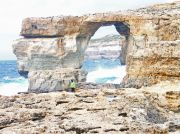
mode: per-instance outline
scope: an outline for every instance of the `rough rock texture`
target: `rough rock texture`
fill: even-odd
[[[59,91],[66,90],[69,84],[69,81],[73,79],[76,80],[78,81],[76,82],[81,82],[86,81],[86,78],[87,72],[83,71],[79,69],[74,69],[60,68],[62,69],[55,70],[51,70],[35,71],[31,71],[29,74],[29,92],[37,92],[38,89],[38,92],[42,92]],[[53,78],[53,82],[52,80]]]
[[[57,69],[62,68],[69,68],[80,69],[84,59],[84,53],[88,45],[90,39],[101,26],[105,26],[114,25],[116,29],[121,35],[125,37],[125,40],[121,49],[122,51],[121,60],[123,64],[127,64],[127,75],[121,85],[125,87],[138,87],[151,85],[162,80],[180,79],[180,74],[179,70],[180,60],[179,50],[180,42],[177,40],[180,40],[180,1],[172,3],[162,4],[136,10],[132,10],[121,12],[113,12],[92,14],[81,16],[63,16],[43,18],[25,18],[22,25],[21,35],[25,38],[16,41],[13,46],[14,52],[18,60],[18,68],[21,75],[27,75],[28,72],[35,71],[40,73],[46,70],[55,70],[54,75]],[[30,82],[31,84],[31,79],[29,76]],[[52,77],[51,81],[54,81]]]
[[[180,79],[180,40],[176,40],[178,41],[164,41],[152,43],[145,46],[141,45],[138,45],[134,46],[133,50],[135,50],[133,52],[129,52],[128,63],[127,71],[127,75],[124,79],[123,83],[121,83],[123,87],[134,87],[139,88],[142,86],[148,86],[152,84],[154,84],[163,80],[165,80]]]
[[[13,49],[14,53],[17,54],[18,64],[18,68],[20,71],[39,70],[53,70],[59,68],[79,68],[83,59],[81,51],[84,51],[85,49],[82,50],[82,46],[76,46],[76,42],[70,42],[70,46],[66,46],[63,41],[63,38],[59,37],[60,38],[36,38],[26,39],[28,38],[19,39],[14,42]],[[70,40],[71,39],[67,40],[70,41]]]
[[[166,134],[170,133],[177,134],[180,132],[180,116],[179,112],[180,108],[179,105],[180,100],[179,81],[172,83],[168,82],[153,86],[153,87],[141,89],[111,89],[107,88],[94,90],[80,90],[75,93],[61,92],[37,94],[32,93],[13,96],[11,97],[0,96],[0,134],[10,134],[14,133],[19,134],[32,134],[36,133],[51,134],[57,133],[66,134],[96,133],[107,134]]]
[[[96,60],[99,59],[119,59],[121,51],[121,47],[123,43],[124,39],[122,36],[118,35],[106,35],[106,36],[99,38],[95,39],[91,39],[87,48],[85,52],[85,60],[88,59]]]

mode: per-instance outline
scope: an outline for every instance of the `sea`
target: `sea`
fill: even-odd
[[[87,82],[100,83],[108,83],[119,84],[122,80],[123,78],[126,74],[126,67],[121,65],[120,61],[117,59],[101,59],[99,60],[85,60],[83,64],[82,68],[88,72],[87,77]],[[19,74],[17,70],[17,65],[15,60],[9,61],[11,60],[7,61],[0,61],[0,95],[11,96],[11,95],[15,95],[19,92],[26,92],[28,89],[28,80],[21,76]]]

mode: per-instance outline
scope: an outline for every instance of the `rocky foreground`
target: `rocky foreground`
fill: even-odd
[[[104,133],[113,134],[118,134],[122,133],[131,134],[164,134],[171,133],[176,134],[180,133],[180,84],[179,80],[174,82],[165,82],[149,87],[138,89],[130,88],[132,89],[110,89],[106,88],[93,90],[83,90],[81,89],[74,93],[64,92],[66,91],[61,92],[34,94],[35,93],[24,94],[8,97],[0,96],[0,134],[32,134],[39,133],[66,134],[97,133],[106,134]]]

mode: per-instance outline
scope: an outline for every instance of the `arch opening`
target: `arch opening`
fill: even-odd
[[[90,82],[99,84],[102,83],[107,83],[120,84],[123,78],[126,74],[126,65],[125,60],[126,62],[126,56],[123,54],[127,54],[127,50],[128,46],[128,39],[130,32],[129,26],[128,25],[121,22],[110,22],[106,23],[102,22],[100,26],[97,28],[95,32],[91,33],[92,36],[91,36],[86,49],[84,53],[84,60],[83,64],[82,69],[87,71],[88,72],[86,80],[86,82]]]

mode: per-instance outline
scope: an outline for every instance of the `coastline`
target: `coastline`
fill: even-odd
[[[17,58],[17,70],[11,66],[0,67],[2,72],[0,79],[0,89],[1,87],[1,82],[7,83],[20,82],[22,77],[28,78],[28,88],[27,92],[21,92],[17,95],[9,96],[0,95],[0,134],[42,134],[95,134],[93,133],[108,134],[180,134],[180,24],[180,1],[175,2],[160,4],[139,9],[115,12],[97,13],[80,16],[70,16],[30,17],[23,20],[21,31],[20,35],[24,37],[13,42],[13,51]],[[91,39],[98,29],[104,26],[114,26],[120,37],[120,46],[117,45],[119,38],[114,43],[114,35],[111,41],[107,43],[107,36],[99,43],[95,41],[89,50],[87,49]],[[91,71],[88,76],[87,71],[83,69],[83,63],[87,57],[92,59],[84,64],[88,64],[99,63],[93,59],[113,58],[114,57],[120,61],[114,60],[115,63],[103,61],[98,64],[96,69],[88,68]],[[70,86],[70,81],[75,83],[72,89],[78,84],[79,85],[75,92],[65,92]],[[115,82],[119,85],[111,84],[99,84],[101,83]],[[17,89],[22,87],[16,85],[12,85],[9,89],[14,87]],[[99,64],[108,66],[107,68],[101,68]],[[109,73],[113,77],[106,77],[105,73]],[[87,83],[88,82],[94,82],[98,84]],[[93,79],[96,75],[98,79]],[[108,50],[111,47],[113,51]],[[87,55],[84,53],[88,50]],[[9,76],[3,75],[7,73]]]

